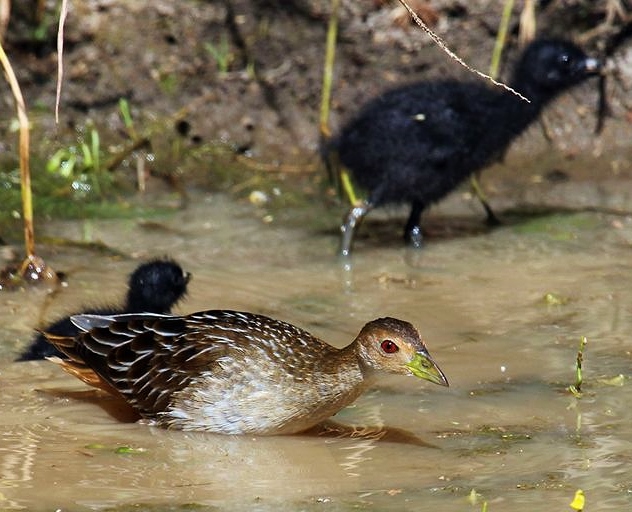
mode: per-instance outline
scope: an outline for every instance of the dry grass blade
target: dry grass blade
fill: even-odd
[[[526,102],[530,103],[530,100],[525,97],[517,91],[509,86],[492,78],[492,77],[484,73],[473,68],[463,61],[460,57],[450,50],[442,39],[426,25],[410,6],[403,0],[398,0],[406,9],[418,26],[446,53],[454,60],[464,67],[469,71],[514,94]]]
[[[535,39],[536,28],[535,5],[535,0],[525,0],[524,6],[520,15],[519,28],[519,43],[523,47]]]
[[[0,45],[0,62],[4,70],[13,95],[15,99],[19,126],[19,154],[22,201],[26,257],[18,269],[18,277],[25,282],[30,283],[45,282],[59,284],[56,273],[45,263],[43,259],[35,255],[35,249],[33,211],[29,156],[29,122],[24,101],[20,87],[10,62],[1,43]],[[12,269],[1,273],[9,275],[9,280],[13,280],[10,276]]]
[[[10,0],[0,0],[0,43],[4,42],[4,37],[6,33],[10,17],[10,13],[11,7]]]
[[[55,122],[59,124],[59,107],[61,91],[61,87],[63,79],[63,43],[64,27],[67,14],[67,0],[62,0],[58,29],[57,40],[58,66],[55,108]]]
[[[0,45],[0,61],[4,70],[16,103],[19,126],[19,153],[23,214],[25,238],[26,253],[28,257],[32,257],[35,253],[34,246],[33,209],[29,161],[29,123],[24,100],[21,91],[20,87],[12,67],[2,45]]]

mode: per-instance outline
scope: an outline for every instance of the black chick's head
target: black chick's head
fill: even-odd
[[[551,97],[581,82],[590,76],[600,72],[600,63],[597,59],[587,56],[581,48],[568,41],[556,39],[538,39],[527,46],[516,66],[512,85],[530,99]]]
[[[135,312],[168,313],[176,302],[186,294],[187,285],[190,279],[190,274],[186,272],[174,261],[167,259],[149,261],[139,266],[129,277],[129,288],[127,299],[126,310]]]

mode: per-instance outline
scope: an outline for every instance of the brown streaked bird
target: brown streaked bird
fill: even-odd
[[[261,435],[292,434],[304,431],[330,417],[355,400],[384,373],[412,375],[440,385],[448,386],[447,379],[429,354],[418,332],[410,323],[392,318],[382,318],[367,323],[352,343],[340,350],[290,324],[259,315],[238,311],[216,310],[178,316],[145,313],[108,316],[90,315],[72,316],[72,322],[84,332],[73,338],[48,335],[49,341],[65,355],[65,359],[51,358],[65,370],[88,384],[121,396],[145,419],[153,424],[167,428],[204,431],[226,434],[256,434]]]

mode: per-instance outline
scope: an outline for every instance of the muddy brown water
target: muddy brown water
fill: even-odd
[[[480,510],[485,500],[490,511],[567,510],[576,489],[584,489],[588,510],[628,510],[632,502],[632,407],[631,375],[632,291],[632,219],[587,213],[531,219],[487,233],[430,240],[425,250],[416,253],[401,247],[397,235],[380,244],[360,240],[349,267],[334,258],[337,241],[334,231],[263,221],[259,209],[218,196],[203,196],[188,209],[160,219],[161,227],[153,230],[135,220],[90,222],[92,237],[140,259],[169,253],[193,274],[188,299],[176,308],[180,313],[219,307],[261,312],[296,324],[338,346],[348,344],[365,322],[385,314],[410,320],[422,331],[431,352],[451,380],[448,390],[411,378],[388,378],[335,418],[348,425],[402,429],[410,434],[387,440],[371,437],[337,438],[298,436],[269,438],[233,437],[166,431],[126,421],[116,402],[92,391],[48,362],[13,363],[19,349],[26,345],[48,297],[44,290],[0,294],[0,349],[0,510],[198,510],[406,510],[449,511]],[[46,248],[48,262],[68,272],[70,285],[54,298],[45,314],[48,319],[87,305],[117,300],[124,292],[125,278],[138,262],[76,249]],[[565,388],[575,380],[575,357],[581,335],[586,337],[583,397],[576,400]],[[46,235],[79,239],[86,228],[82,222],[55,222],[45,227]],[[479,495],[477,504],[467,499],[473,491]],[[545,302],[546,293],[560,300]]]

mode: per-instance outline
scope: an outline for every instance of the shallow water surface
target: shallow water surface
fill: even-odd
[[[91,222],[92,237],[135,258],[118,258],[77,248],[47,247],[40,250],[50,264],[68,273],[69,286],[51,298],[44,289],[2,294],[0,351],[0,510],[122,510],[143,508],[249,510],[434,510],[449,511],[480,510],[484,500],[490,511],[567,510],[576,488],[585,490],[588,510],[628,510],[632,501],[632,398],[630,383],[632,315],[632,219],[586,214],[528,219],[485,234],[429,239],[426,250],[414,252],[399,245],[400,224],[375,220],[365,225],[349,266],[334,257],[337,241],[333,224],[330,233],[263,218],[257,209],[216,196],[204,196],[191,207],[160,220],[158,226],[131,220]],[[390,377],[335,417],[337,422],[358,427],[356,437],[234,437],[166,431],[131,422],[118,402],[90,389],[49,362],[12,363],[39,322],[86,306],[118,301],[124,293],[126,276],[140,260],[168,253],[193,274],[187,299],[176,308],[179,313],[212,308],[241,309],[266,314],[297,324],[337,346],[348,344],[366,321],[386,315],[407,319],[421,329],[431,352],[449,378],[452,387],[445,389],[411,378]],[[577,400],[565,389],[575,381],[575,358],[581,335],[588,338],[584,361],[584,396]],[[78,239],[86,227],[75,221],[47,225],[46,235]],[[366,236],[373,226],[389,233],[384,240]],[[473,490],[479,495],[477,504],[467,501]]]

